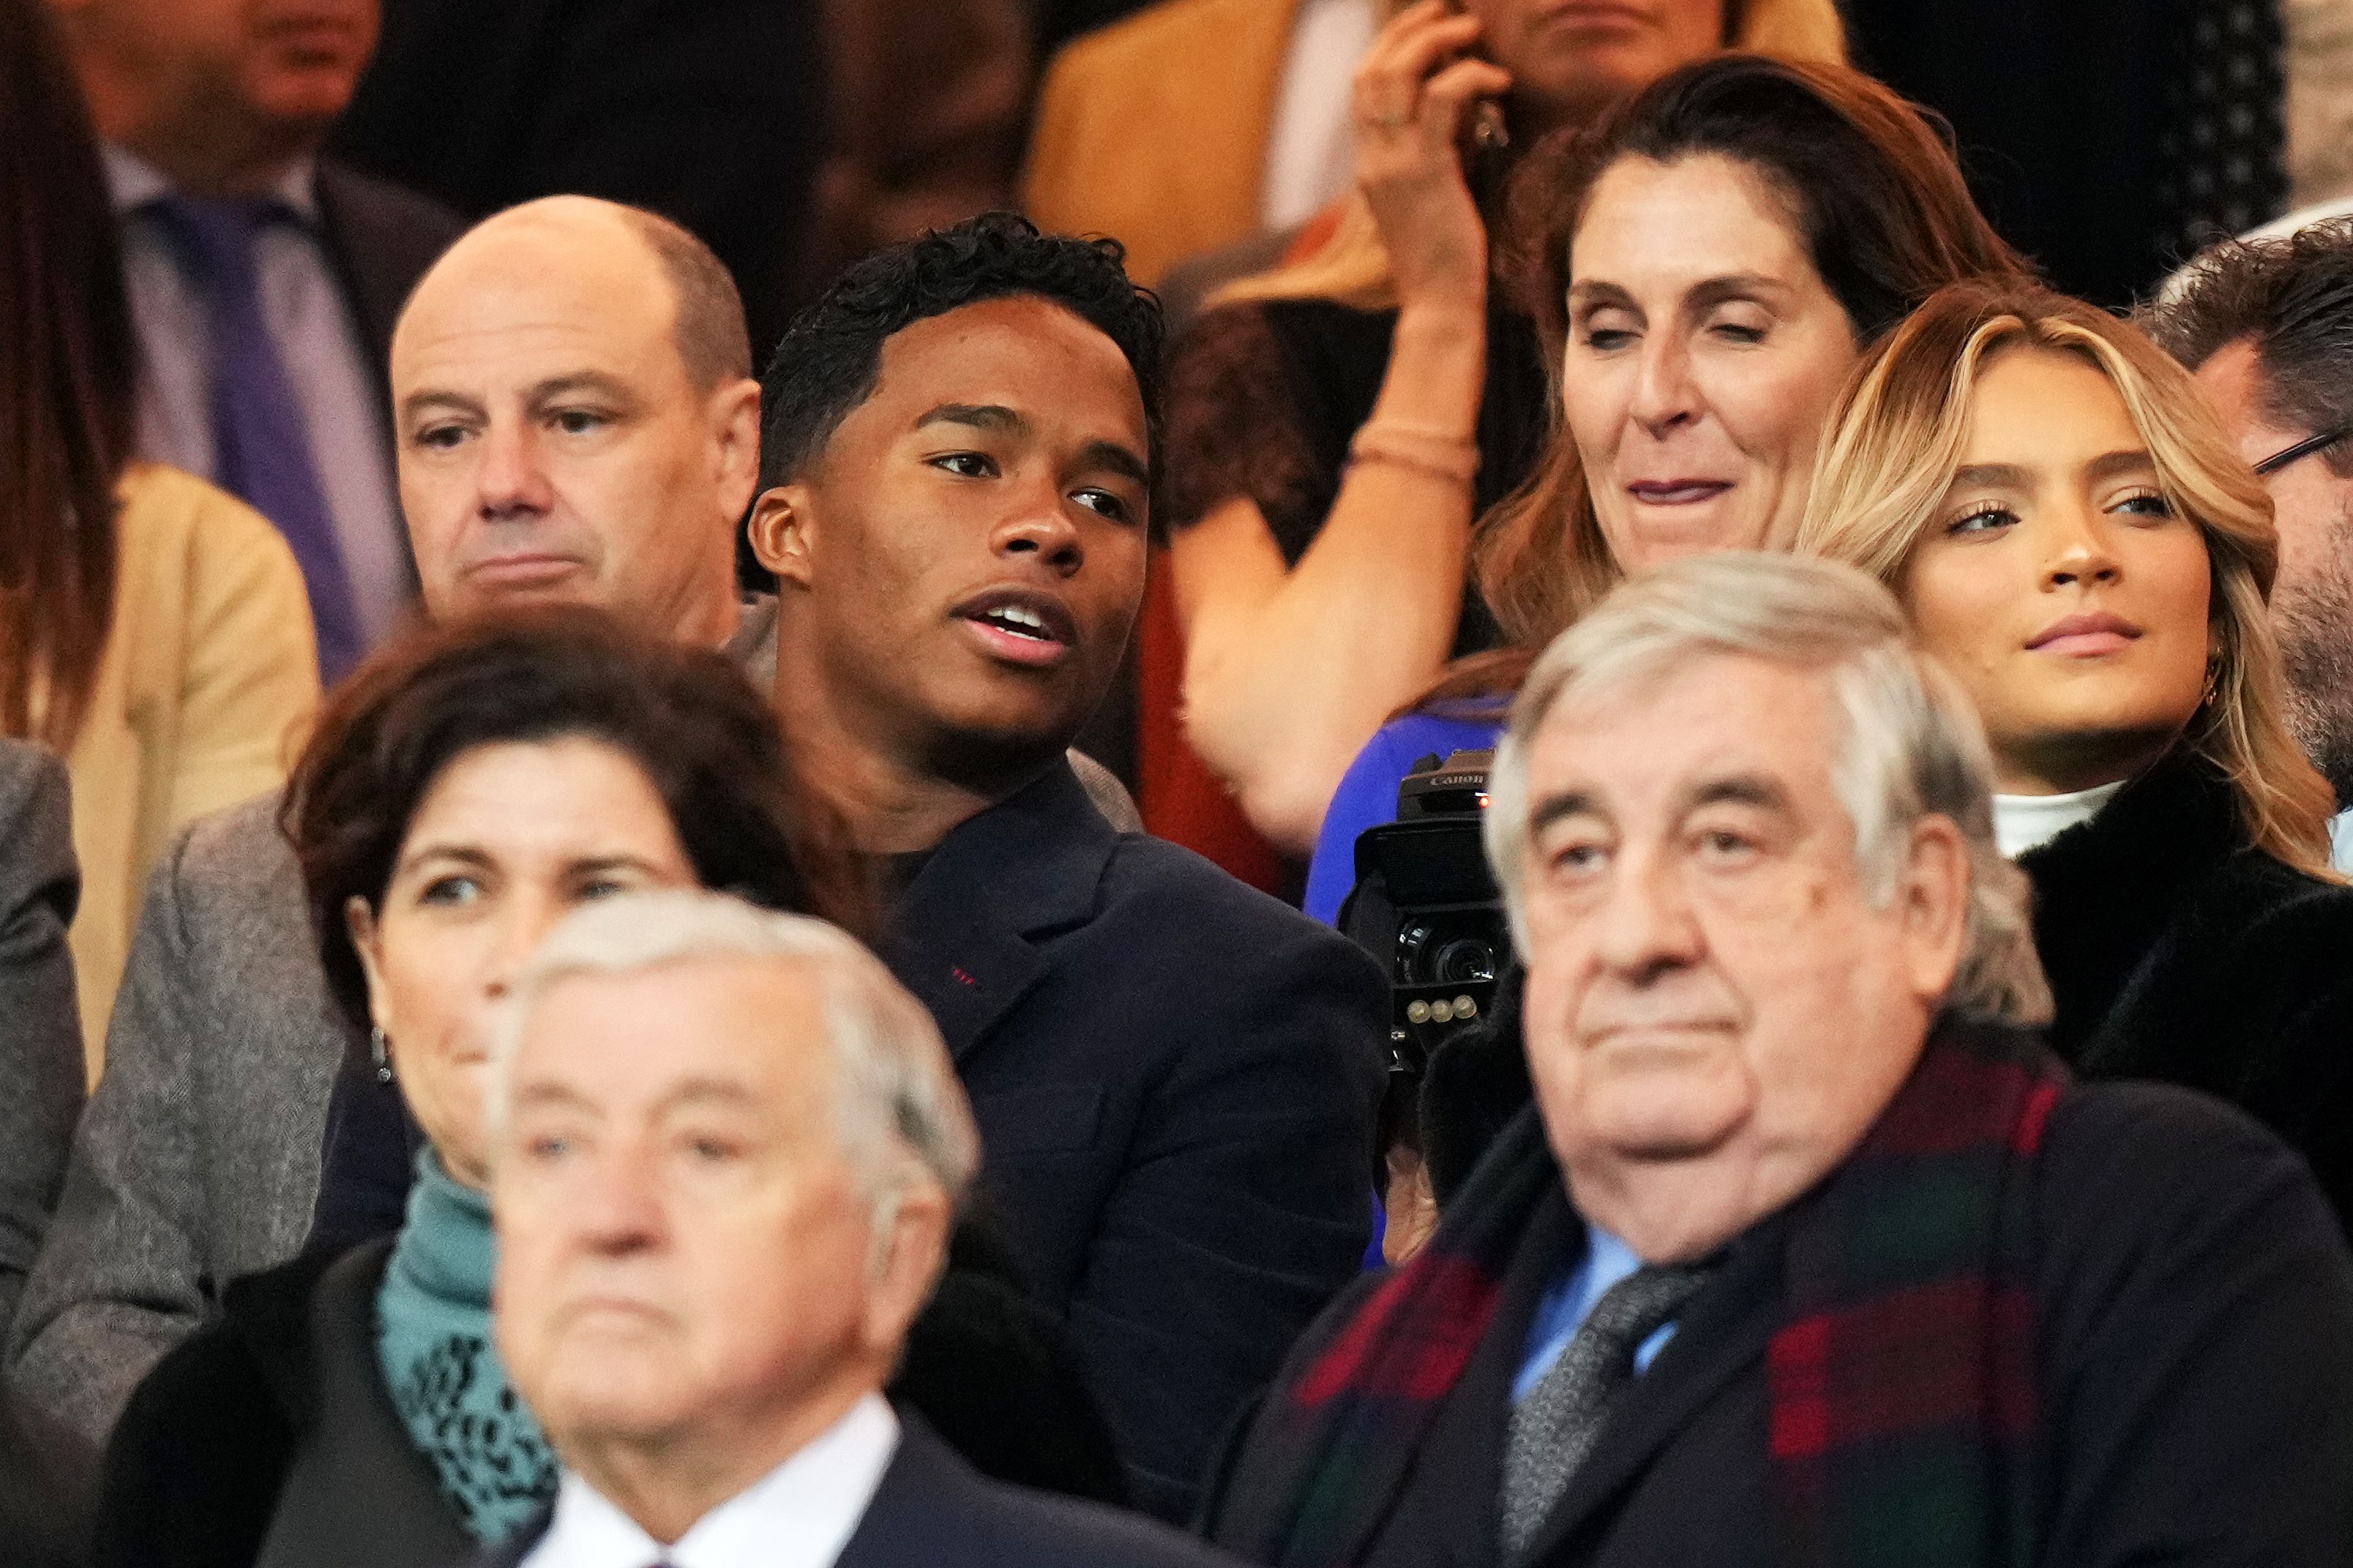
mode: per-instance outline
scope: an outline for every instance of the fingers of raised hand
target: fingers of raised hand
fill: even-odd
[[[1467,58],[1455,61],[1430,79],[1423,89],[1421,120],[1451,137],[1458,131],[1467,106],[1473,100],[1499,96],[1510,89],[1511,78],[1505,70],[1483,60]]]
[[[1480,29],[1474,19],[1430,5],[1412,7],[1394,21],[1359,63],[1354,78],[1355,108],[1358,120],[1388,127],[1400,126],[1411,118],[1423,83],[1436,66],[1475,42]]]
[[[1421,102],[1444,112],[1447,125],[1461,118],[1464,104],[1473,99],[1493,99],[1511,90],[1511,73],[1479,58],[1460,58],[1421,87]]]

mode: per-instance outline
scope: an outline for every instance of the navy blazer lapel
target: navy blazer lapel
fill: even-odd
[[[898,1412],[902,1426],[900,1440],[868,1506],[835,1563],[835,1568],[909,1568],[912,1564],[950,1561],[972,1545],[959,1528],[959,1518],[969,1507],[976,1479],[920,1418],[902,1409]]]
[[[1541,1563],[1620,1493],[1721,1389],[1759,1361],[1784,1317],[1783,1243],[1786,1212],[1736,1242],[1724,1273],[1695,1298],[1672,1339],[1626,1394],[1530,1548],[1526,1561]]]
[[[994,1025],[1040,981],[1050,967],[1033,939],[1084,924],[1095,912],[1097,890],[1118,836],[1091,803],[1067,762],[1059,758],[1046,773],[1006,800],[961,825],[940,844],[902,895],[890,920],[883,954],[895,974],[933,1013],[953,1057],[961,1063]]]

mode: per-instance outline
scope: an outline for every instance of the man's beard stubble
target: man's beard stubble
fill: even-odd
[[[2353,806],[2353,512],[2339,519],[2322,567],[2288,596],[2275,597],[2273,614],[2288,689],[2288,718],[2295,734],[2336,792],[2340,806]]]

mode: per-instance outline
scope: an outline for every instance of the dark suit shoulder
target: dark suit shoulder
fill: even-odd
[[[947,1562],[966,1562],[1007,1568],[1232,1568],[1233,1559],[1166,1525],[1134,1513],[986,1479],[918,1423],[911,1421],[864,1520],[839,1560],[839,1568],[913,1568]]]
[[[1237,879],[1198,853],[1145,834],[1120,837],[1103,872],[1101,918],[1153,922],[1166,947],[1211,951],[1245,963],[1289,963],[1303,958],[1362,973],[1383,984],[1377,965],[1353,942],[1287,904]]]
[[[394,244],[409,255],[423,254],[426,266],[466,229],[465,220],[452,208],[409,187],[368,174],[337,158],[322,159],[318,173],[320,198],[335,221],[354,236]]]
[[[0,905],[30,898],[54,903],[61,919],[70,921],[79,903],[79,871],[71,839],[71,787],[67,765],[46,747],[22,741],[0,738],[0,830],[10,848],[0,882]]]
[[[216,1322],[173,1348],[140,1384],[116,1427],[105,1456],[100,1496],[96,1563],[105,1568],[227,1568],[251,1563],[261,1543],[294,1447],[293,1427],[248,1333],[234,1321]]]
[[[2342,1416],[2353,1398],[2353,1259],[2305,1163],[2274,1136],[2237,1110],[2189,1090],[2153,1083],[2099,1083],[2071,1089],[2052,1114],[2039,1167],[2037,1291],[2046,1424],[2063,1460],[2046,1562],[2199,1561],[2221,1540],[2234,1542],[2236,1562],[2337,1563],[2353,1531],[2353,1428]]]
[[[2037,1172],[2037,1208],[2046,1255],[2054,1250],[2077,1258],[2079,1267],[2139,1268],[2160,1257],[2253,1239],[2242,1227],[2260,1219],[2265,1232],[2310,1243],[2333,1241],[2327,1211],[2303,1161],[2275,1135],[2243,1111],[2207,1094],[2163,1083],[2115,1081],[2076,1084],[2063,1095],[2049,1123]]]

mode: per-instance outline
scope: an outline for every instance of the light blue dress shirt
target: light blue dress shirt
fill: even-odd
[[[1562,1356],[1576,1332],[1609,1289],[1634,1273],[1642,1262],[1622,1240],[1599,1227],[1588,1226],[1588,1245],[1577,1264],[1546,1292],[1539,1303],[1530,1329],[1525,1355],[1511,1391],[1514,1405],[1523,1401]],[[1672,1321],[1657,1329],[1637,1347],[1634,1361],[1636,1373],[1645,1373],[1675,1332],[1676,1324]]]
[[[2338,813],[2331,819],[2332,861],[2335,869],[2343,874],[2353,877],[2353,809]]]
[[[290,168],[274,191],[298,220],[271,225],[258,242],[259,279],[264,316],[305,415],[313,463],[330,511],[361,626],[372,643],[395,626],[413,593],[394,471],[375,377],[378,373],[322,244],[314,163],[305,160]],[[112,204],[120,223],[126,279],[140,346],[139,425],[142,456],[210,479],[216,475],[209,394],[208,326],[202,293],[186,274],[164,219],[139,209],[174,189],[164,174],[117,145],[103,147]]]

